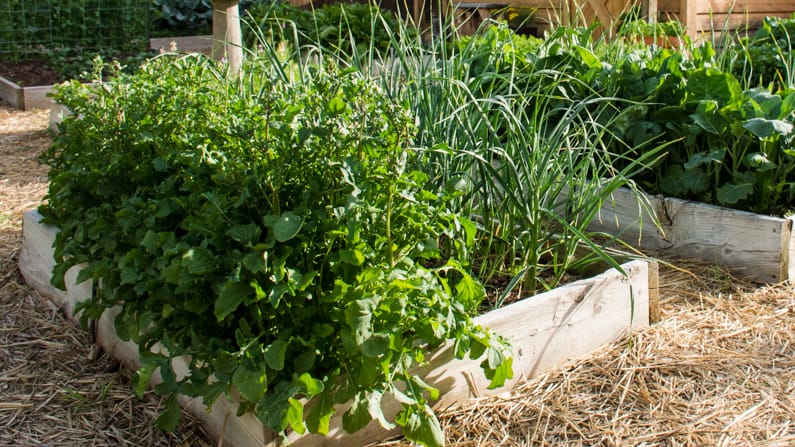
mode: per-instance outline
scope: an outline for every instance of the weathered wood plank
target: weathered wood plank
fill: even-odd
[[[67,287],[67,292],[56,289],[50,282],[54,265],[53,250],[53,245],[55,237],[55,229],[51,226],[40,224],[41,216],[37,211],[29,211],[23,215],[23,242],[19,256],[18,264],[21,272],[27,283],[49,298],[64,311],[67,317],[74,320],[74,306],[79,302],[91,297],[93,292],[93,285],[88,281],[78,284],[74,284],[81,267],[75,266],[67,272],[65,280]]]
[[[1,76],[0,77],[0,98],[14,108],[20,109],[24,108],[24,98],[22,88],[17,84]]]
[[[197,36],[171,37],[150,38],[150,48],[155,50],[170,51],[174,48],[178,51],[183,52],[197,52],[210,53],[214,38],[210,35],[201,35]]]
[[[628,273],[628,279],[613,269],[593,278],[573,283],[534,297],[526,299],[477,317],[475,322],[508,338],[516,350],[513,364],[515,376],[503,389],[490,390],[479,366],[482,359],[455,360],[450,347],[438,351],[430,360],[430,365],[419,372],[425,381],[440,390],[442,398],[433,405],[438,409],[464,403],[472,398],[507,393],[513,385],[593,351],[631,330],[647,326],[649,322],[648,305],[650,264],[640,261],[633,261],[622,265]],[[347,434],[341,430],[342,407],[332,419],[332,429],[326,437],[315,436],[292,437],[287,440],[293,447],[313,447],[358,446],[386,439],[399,433],[395,430],[385,430],[374,422],[357,433]],[[389,400],[381,404],[385,414],[394,415],[400,408],[396,402]],[[634,320],[632,313],[634,303]]]
[[[773,283],[794,277],[790,275],[789,257],[785,254],[792,241],[791,223],[786,219],[761,215],[677,199],[647,196],[652,212],[639,206],[633,193],[623,188],[613,193],[612,200],[604,204],[599,215],[591,224],[590,229],[618,235],[624,240],[641,248],[655,250],[666,256],[678,256],[702,260],[731,268],[740,274],[765,283]],[[662,230],[657,229],[653,224],[658,219]]]
[[[451,345],[439,350],[430,357],[429,365],[416,371],[430,384],[438,388],[443,395],[434,407],[442,408],[468,401],[472,397],[508,392],[512,385],[588,353],[634,329],[647,326],[649,322],[649,278],[656,275],[656,265],[641,261],[632,261],[622,265],[626,275],[612,269],[592,278],[572,283],[534,297],[525,299],[477,317],[474,322],[508,338],[515,348],[514,368],[515,376],[504,389],[490,390],[479,366],[481,360],[454,360]],[[74,301],[91,295],[91,290],[80,289],[81,293],[65,293],[48,285],[52,269],[52,244],[56,228],[40,224],[38,213],[30,212],[25,215],[23,250],[24,256],[20,256],[20,269],[33,286],[65,309],[73,309]],[[241,447],[256,446],[277,447],[278,441],[251,415],[236,417],[237,406],[222,396],[208,413],[200,400],[180,399],[183,405],[203,420],[209,432],[229,445]],[[296,446],[360,446],[399,434],[398,430],[385,430],[375,422],[356,434],[347,434],[342,431],[341,417],[345,407],[339,407],[332,421],[332,429],[328,436],[292,436],[287,440]],[[97,323],[97,339],[105,348],[130,368],[138,366],[138,348],[130,342],[123,342],[116,337],[113,323],[116,313],[110,310]],[[391,416],[400,411],[398,402],[386,400],[382,405],[385,413]],[[174,367],[181,375],[187,374],[187,360],[174,359]]]
[[[746,11],[756,13],[776,13],[790,15],[795,11],[795,0],[768,0],[764,1],[754,0],[702,0],[698,2],[698,10],[700,14],[705,14],[710,12],[717,13],[725,13],[731,11],[735,13],[740,14]]]

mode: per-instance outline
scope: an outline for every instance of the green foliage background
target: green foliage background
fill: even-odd
[[[148,15],[150,0],[3,0],[0,4],[0,53],[4,58],[17,59],[38,56],[57,49],[115,49],[123,51],[140,51],[147,48]]]

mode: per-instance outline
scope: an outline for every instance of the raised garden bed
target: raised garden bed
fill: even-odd
[[[23,87],[12,81],[0,76],[0,98],[12,107],[23,110],[44,109],[49,109],[53,103],[51,99],[47,95],[52,91],[52,85]]]
[[[612,269],[588,279],[577,281],[476,317],[475,322],[507,337],[514,346],[514,377],[503,389],[487,390],[488,383],[479,369],[479,360],[454,361],[451,349],[440,349],[430,359],[430,363],[420,373],[430,385],[440,388],[441,397],[435,404],[436,409],[467,401],[472,397],[506,392],[515,382],[538,375],[572,359],[585,355],[633,329],[649,325],[649,309],[657,300],[656,264],[643,261],[631,261],[622,265],[626,276]],[[64,292],[51,287],[50,281],[53,265],[52,246],[57,229],[40,223],[40,215],[34,210],[24,215],[23,229],[24,237],[19,266],[28,283],[57,304],[72,320],[75,303],[92,295],[92,285],[88,283],[74,285],[75,269],[67,275],[68,292]],[[252,414],[236,417],[236,405],[221,397],[208,414],[200,401],[183,399],[183,405],[203,419],[210,434],[236,447],[279,445]],[[330,433],[326,436],[289,437],[290,444],[298,446],[362,445],[396,436],[399,432],[383,430],[376,421],[354,435],[343,433],[340,422],[342,410],[332,419]],[[119,341],[113,330],[113,316],[108,311],[96,325],[97,341],[129,367],[135,367],[138,357],[138,349],[133,343]],[[396,402],[383,402],[384,413],[395,414]],[[176,369],[186,370],[175,364]]]
[[[653,216],[646,210],[641,211],[634,193],[620,188],[612,195],[612,201],[604,204],[599,216],[591,222],[590,229],[618,235],[628,243],[669,256],[697,259],[731,268],[741,275],[763,283],[774,283],[786,280],[795,281],[795,216],[779,218],[678,199],[659,196],[646,196]],[[662,225],[659,229],[654,226],[654,219]]]
[[[32,79],[31,85],[23,85],[10,78],[0,75],[0,98],[10,106],[22,110],[45,109],[52,109],[56,105],[49,96],[55,83],[50,82],[42,84],[37,81],[41,76],[42,67],[35,67],[19,71],[19,76]],[[187,36],[185,37],[170,37],[154,38],[150,40],[150,49],[170,51],[174,45],[179,51],[190,52],[203,52],[209,54],[212,44],[212,36]],[[53,73],[52,77],[58,75]]]

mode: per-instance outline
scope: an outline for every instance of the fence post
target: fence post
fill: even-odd
[[[211,55],[213,59],[219,60],[226,56],[228,61],[230,70],[232,74],[238,73],[242,63],[243,58],[241,28],[239,14],[238,0],[213,0],[213,42]]]
[[[686,33],[693,41],[697,38],[698,26],[697,20],[698,16],[698,0],[680,0],[680,10],[679,19],[680,21],[686,29]]]

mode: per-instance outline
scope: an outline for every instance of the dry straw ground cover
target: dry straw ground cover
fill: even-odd
[[[631,343],[624,339],[585,359],[522,385],[511,397],[482,399],[467,407],[445,411],[442,416],[449,446],[627,445],[666,446],[795,446],[795,290],[785,285],[761,288],[736,280],[720,269],[677,262],[679,269],[663,268],[661,283],[663,322],[635,335]],[[161,402],[151,394],[139,401],[129,389],[128,373],[93,347],[89,336],[67,321],[23,281],[15,265],[21,241],[21,214],[36,205],[46,189],[46,170],[36,164],[36,156],[49,142],[46,112],[18,112],[0,106],[0,445],[100,446],[200,446],[215,445],[194,421],[186,419],[175,434],[158,433],[152,426]]]

